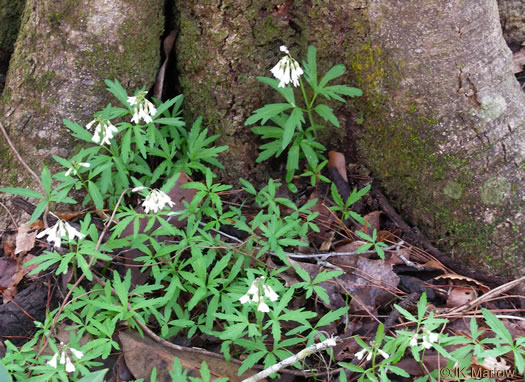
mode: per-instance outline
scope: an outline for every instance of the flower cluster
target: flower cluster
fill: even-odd
[[[92,141],[96,143],[100,143],[100,145],[106,144],[110,144],[109,140],[113,138],[114,134],[118,132],[118,130],[110,121],[99,116],[90,122],[86,125],[86,129],[90,130],[94,124],[96,124],[93,137],[92,136]]]
[[[73,174],[74,176],[78,175],[78,169],[81,167],[89,168],[90,167],[90,163],[82,162],[77,162],[73,161],[72,163],[72,167],[68,169],[66,173],[65,172],[65,176],[70,176],[68,175]]]
[[[55,353],[53,357],[47,363],[50,367],[57,368],[58,366],[58,362],[63,365],[65,364],[65,368],[66,372],[71,373],[75,371],[75,367],[72,362],[70,358],[66,355],[66,350],[62,350],[62,351]],[[73,348],[68,349],[78,360],[83,357],[84,353],[80,351]],[[60,353],[60,360],[58,360],[59,353]],[[62,347],[64,345],[61,341]]]
[[[298,62],[293,58],[291,56],[286,46],[280,46],[280,50],[286,54],[271,70],[272,74],[280,81],[278,87],[284,87],[291,82],[292,82],[295,87],[299,86],[299,77],[304,73]]]
[[[145,98],[148,92],[144,91],[139,91],[136,96],[128,97],[128,102],[132,108],[133,112],[133,116],[131,122],[138,124],[141,119],[146,123],[152,122],[152,118],[157,112],[157,110],[153,104]]]
[[[142,205],[147,213],[151,212],[156,213],[161,210],[168,204],[172,208],[175,204],[167,194],[157,189],[153,189],[146,197]],[[146,187],[136,187],[131,191],[136,192],[140,191]]]
[[[68,223],[63,221],[59,219],[56,224],[40,232],[36,237],[40,238],[47,235],[47,241],[50,243],[54,243],[54,247],[61,248],[61,241],[64,236],[66,236],[68,241],[74,240],[76,236],[80,239],[82,239],[86,236],[78,231]]]
[[[425,349],[429,349],[432,347],[432,343],[436,343],[439,339],[439,335],[437,333],[433,333],[426,329],[423,330],[422,339],[422,344]],[[410,346],[414,347],[418,346],[418,340],[419,336],[416,332],[411,339],[410,342]]]
[[[367,354],[366,359],[366,361],[370,361],[372,357],[372,353],[369,349],[363,348],[362,350],[354,354],[359,361],[362,360],[365,355],[366,354]],[[378,353],[386,359],[389,358],[389,354],[384,351],[380,349],[377,349]]]
[[[247,293],[238,300],[243,304],[250,302],[258,303],[257,311],[264,312],[269,312],[269,307],[264,301],[264,297],[266,297],[273,302],[277,301],[279,297],[275,291],[269,286],[264,283],[264,276],[261,276],[253,281]]]

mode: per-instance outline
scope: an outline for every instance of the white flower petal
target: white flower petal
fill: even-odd
[[[61,354],[60,360],[60,364],[65,364],[66,360],[66,358],[65,351],[62,351]]]
[[[245,304],[245,303],[249,302],[250,298],[251,297],[247,294],[246,294],[242,296],[239,300],[241,304]]]
[[[73,348],[71,348],[69,349],[74,356],[78,359],[81,359],[84,355],[85,354],[81,351]]]
[[[66,368],[65,366],[66,372],[70,373],[74,372],[76,368],[75,367],[71,361],[72,360],[68,357],[66,357]]]
[[[280,46],[280,51],[286,53],[286,54],[290,54],[288,49],[285,45],[281,45],[283,46]]]
[[[269,286],[265,285],[263,285],[263,288],[265,296],[271,300],[273,302],[277,301],[279,298],[278,294]]]
[[[259,303],[258,307],[258,311],[267,313],[270,310],[268,305],[262,300]]]
[[[51,359],[47,363],[48,365],[54,368],[57,368],[57,363],[58,353],[55,353]]]
[[[363,349],[357,353],[355,353],[355,355],[358,360],[362,360],[362,359],[367,352],[367,350],[365,349]]]

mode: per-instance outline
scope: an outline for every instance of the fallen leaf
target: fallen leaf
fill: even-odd
[[[16,272],[16,267],[17,269],[16,263],[15,261],[4,258],[0,258],[0,287],[7,288],[11,282],[12,278],[12,277]]]
[[[155,367],[157,371],[157,379],[160,381],[172,381],[169,372],[172,368],[174,359],[178,358],[183,368],[188,370],[188,375],[194,377],[200,377],[200,368],[203,361],[207,364],[213,379],[225,377],[232,382],[239,382],[257,373],[253,370],[248,370],[240,376],[237,375],[239,366],[218,358],[213,358],[207,355],[193,352],[189,349],[186,351],[180,351],[170,348],[158,343],[147,337],[142,338],[137,332],[127,331],[121,331],[119,335],[126,364],[135,379],[143,378],[148,381],[151,375],[151,371]]]
[[[18,229],[15,241],[16,245],[15,250],[15,254],[17,254],[25,252],[29,252],[34,246],[35,240],[37,233],[32,227],[26,224],[22,224]]]
[[[446,274],[435,277],[434,280],[452,280],[456,285],[458,281],[475,284],[480,290],[484,293],[488,292],[491,289],[489,287],[481,283],[474,279],[465,276],[454,274]]]
[[[380,229],[380,219],[381,211],[373,211],[364,216],[365,221],[364,225],[360,224],[357,226],[357,230],[358,230],[365,233],[371,236],[374,230],[379,231]]]
[[[314,232],[312,229],[308,234],[308,240],[318,248],[324,247],[320,251],[327,251],[330,247],[335,233],[331,226],[335,220],[334,216],[326,205],[315,190],[310,196],[309,201],[317,199],[316,204],[311,209],[312,213],[318,212],[318,216],[313,221],[319,228],[319,232]]]
[[[473,288],[467,287],[454,287],[450,293],[447,300],[446,305],[449,308],[460,306],[468,303],[476,298],[476,295]]]

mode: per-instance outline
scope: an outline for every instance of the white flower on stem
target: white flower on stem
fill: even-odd
[[[361,359],[365,356],[364,355],[368,353],[367,349],[363,349],[357,353],[355,353],[355,355],[358,360],[363,360]]]
[[[425,349],[429,349],[431,348],[433,343],[437,342],[439,338],[439,335],[435,333],[433,333],[425,329],[425,331],[422,337],[423,337],[423,347],[427,348]]]
[[[279,296],[276,293],[270,286],[264,285],[263,284],[264,295],[270,299],[270,301],[274,302],[278,300]]]
[[[378,349],[378,353],[384,358],[386,359],[389,358],[389,354],[382,350],[383,349]]]
[[[71,373],[75,371],[75,369],[76,369],[71,360],[69,357],[66,357],[65,367],[66,371],[66,372]]]
[[[65,176],[70,176],[68,175],[73,174],[74,176],[78,175],[78,171],[79,167],[83,167],[88,168],[90,167],[90,163],[82,162],[78,162],[72,161],[72,167],[68,169],[66,173],[65,172]]]
[[[411,339],[409,343],[411,345],[409,346],[416,347],[418,343],[417,339],[418,341],[418,335],[416,332],[412,338]]]
[[[78,231],[68,223],[63,221],[59,219],[56,224],[40,232],[36,237],[41,238],[47,235],[47,240],[49,243],[53,243],[55,247],[59,248],[61,245],[61,241],[64,236],[67,237],[67,241],[71,241],[78,237],[79,239],[83,239],[86,236]]]
[[[58,366],[57,361],[59,353],[55,353],[51,359],[47,363],[48,365],[54,368],[58,368],[56,367]]]
[[[149,213],[151,210],[154,214],[161,210],[168,204],[171,208],[175,204],[168,195],[161,191],[157,189],[152,189],[146,197],[142,205],[144,208],[146,213]]]
[[[139,91],[137,95],[132,97],[128,97],[128,102],[132,108],[133,116],[131,122],[138,124],[141,119],[146,123],[152,122],[152,118],[157,112],[157,110],[153,104],[149,100],[145,99],[147,92],[145,91]]]
[[[293,58],[291,56],[286,46],[281,46],[280,50],[286,54],[271,70],[274,77],[280,81],[278,87],[284,87],[291,82],[295,87],[299,86],[299,77],[304,73],[298,62]]]
[[[261,299],[258,305],[258,311],[266,313],[270,310],[268,305],[265,303],[263,299]]]
[[[243,304],[250,302],[258,303],[257,307],[258,311],[267,313],[270,309],[268,305],[265,303],[264,298],[265,297],[269,299],[273,302],[277,301],[279,297],[275,291],[270,286],[263,284],[264,276],[261,276],[253,281],[250,286],[249,290],[238,300]]]
[[[92,141],[96,143],[100,143],[100,145],[106,144],[110,145],[110,141],[118,131],[118,130],[109,120],[101,118],[102,117],[97,117],[86,125],[86,129],[90,130],[94,124],[96,124],[93,136]]]
[[[69,348],[69,349],[65,349],[60,352],[55,353],[51,360],[46,363],[53,368],[58,368],[58,363],[65,366],[66,372],[71,373],[75,371],[76,369],[70,358],[66,355],[67,350],[69,350],[77,359],[81,359],[83,357],[84,353],[80,351],[73,348]],[[57,362],[59,354],[60,354],[60,358],[59,362]],[[61,341],[61,345],[64,346],[62,342]]]

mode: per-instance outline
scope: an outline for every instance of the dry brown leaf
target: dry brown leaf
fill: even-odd
[[[310,196],[309,201],[317,198],[317,202],[311,209],[312,213],[318,212],[318,216],[314,219],[314,223],[319,227],[320,232],[309,231],[308,235],[309,241],[318,247],[322,247],[321,251],[327,251],[330,247],[335,233],[331,226],[335,220],[334,216],[326,205],[315,190]]]
[[[450,293],[447,300],[446,305],[449,308],[460,306],[468,303],[476,298],[476,294],[472,288],[468,287],[454,287]]]
[[[12,278],[12,277],[16,272],[16,270],[17,266],[15,261],[4,258],[0,258],[0,287],[5,288],[6,288],[10,285]]]
[[[365,233],[371,236],[374,230],[379,231],[380,229],[380,219],[381,211],[373,211],[364,216],[365,221],[364,225],[360,224],[358,225],[357,230],[358,230]]]
[[[471,278],[465,276],[454,274],[446,274],[435,277],[434,280],[450,280],[457,283],[457,281],[472,283],[479,287],[482,292],[485,293],[489,291],[490,289],[489,287]]]
[[[3,252],[5,257],[8,258],[15,258],[14,249],[14,243],[11,237],[6,235],[4,238],[3,245]]]
[[[360,256],[356,265],[356,269],[353,275],[342,275],[339,279],[343,287],[347,291],[353,296],[357,297],[359,301],[366,306],[374,308],[383,304],[390,300],[395,292],[400,278],[393,272],[391,264],[387,264],[380,260],[371,260]],[[362,311],[360,304],[351,302],[354,311]]]
[[[169,372],[172,368],[174,359],[178,358],[183,368],[188,370],[188,375],[195,377],[200,376],[200,368],[203,361],[205,361],[210,371],[212,379],[225,377],[232,382],[239,382],[257,373],[253,370],[248,370],[241,376],[237,376],[239,366],[221,359],[211,357],[203,354],[187,351],[178,351],[164,346],[147,337],[142,338],[137,332],[121,331],[119,335],[126,364],[128,368],[136,379],[143,378],[148,381],[154,366],[157,371],[157,377],[159,381],[172,381]]]
[[[327,167],[336,168],[337,171],[342,178],[348,183],[348,181],[346,169],[346,162],[344,154],[334,151],[329,151],[328,156],[328,160]]]
[[[330,263],[331,263],[337,266],[346,266],[355,267],[360,256],[361,257],[367,257],[371,255],[357,254],[350,254],[348,255],[334,256],[329,259]],[[366,242],[357,240],[355,241],[338,246],[335,250],[335,252],[340,253],[353,253],[361,247],[366,244]]]
[[[34,247],[35,240],[37,233],[32,227],[26,224],[22,224],[18,229],[15,241],[16,245],[15,250],[15,254],[23,253],[28,252]]]

